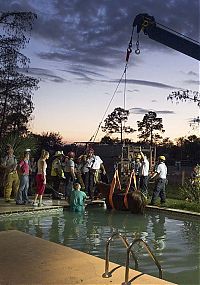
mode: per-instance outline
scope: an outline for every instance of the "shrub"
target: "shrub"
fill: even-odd
[[[200,203],[200,181],[198,180],[194,181],[189,179],[184,183],[184,185],[179,188],[181,193],[182,193],[184,199],[188,201]]]

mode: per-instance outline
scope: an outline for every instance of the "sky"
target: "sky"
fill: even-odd
[[[40,79],[39,88],[34,94],[33,101],[35,108],[30,126],[30,130],[35,133],[50,132],[59,132],[65,142],[73,142],[88,141],[95,133],[103,118],[105,119],[115,108],[120,107],[130,110],[129,120],[126,124],[137,130],[137,121],[141,121],[147,112],[154,111],[162,118],[165,131],[164,136],[173,139],[190,135],[200,135],[199,127],[194,129],[190,127],[190,121],[195,117],[200,116],[200,110],[194,102],[181,102],[177,104],[167,100],[168,95],[180,89],[188,89],[194,91],[199,91],[199,61],[152,40],[141,32],[139,42],[141,51],[139,55],[134,54],[137,35],[135,30],[133,36],[133,51],[130,57],[126,73],[126,86],[123,80],[116,91],[120,79],[124,71],[126,52],[131,34],[133,21],[136,15],[143,13],[147,13],[155,18],[158,23],[198,41],[200,33],[199,0],[170,0],[166,1],[156,0],[33,0],[0,0],[0,12],[29,11],[37,13],[37,19],[34,23],[30,42],[22,52],[29,57],[31,62],[29,71],[30,75]],[[95,141],[99,141],[105,134],[100,129]],[[129,138],[137,142],[138,132],[134,132]]]

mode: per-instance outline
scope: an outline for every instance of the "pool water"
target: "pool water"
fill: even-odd
[[[118,231],[126,236],[130,242],[136,237],[141,237],[146,241],[156,256],[162,267],[164,279],[182,285],[200,285],[200,249],[199,244],[200,224],[200,220],[172,217],[162,213],[153,212],[143,215],[135,215],[125,212],[109,212],[102,208],[96,208],[94,209],[88,209],[84,214],[74,213],[66,210],[62,213],[45,215],[36,213],[36,216],[12,218],[8,218],[0,220],[0,231],[14,229],[16,229],[47,240],[65,245],[101,258],[105,258],[105,247],[106,241],[114,232]],[[139,262],[139,271],[158,277],[158,269],[141,245],[136,245],[133,247]],[[121,240],[116,239],[111,243],[110,260],[125,266],[126,250]],[[134,262],[131,262],[131,267],[134,268]]]

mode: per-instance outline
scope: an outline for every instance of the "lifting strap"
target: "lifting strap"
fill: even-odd
[[[116,185],[121,191],[121,185],[119,177],[118,169],[116,169],[111,183],[109,194],[109,203],[111,206],[113,210],[114,208],[113,199],[113,195]]]
[[[132,180],[133,181],[135,189],[137,190],[136,179],[135,172],[134,169],[131,173],[126,189],[124,199],[124,204],[127,209],[128,209],[128,206],[127,195],[129,191],[131,184]]]

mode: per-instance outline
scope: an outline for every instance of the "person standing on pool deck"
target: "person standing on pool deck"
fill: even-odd
[[[146,155],[145,156],[141,150],[140,148],[141,162],[140,179],[140,190],[145,196],[146,198],[148,195],[148,184],[149,168],[149,162]]]
[[[156,168],[155,172],[151,177],[150,179],[152,179],[155,177],[157,177],[155,184],[155,186],[152,197],[150,205],[155,205],[156,200],[158,196],[159,196],[161,200],[161,204],[164,204],[166,201],[166,196],[165,189],[167,178],[166,180],[167,172],[167,167],[165,163],[165,156],[159,156],[159,162]]]
[[[6,147],[6,156],[2,159],[1,164],[2,169],[3,167],[4,173],[4,184],[3,182],[4,188],[4,194],[5,202],[10,202],[11,200],[10,201],[12,190],[14,193],[14,195],[15,199],[16,199],[19,187],[19,177],[17,171],[17,160],[14,154],[14,152],[13,148],[9,143]]]
[[[87,162],[85,166],[86,167],[87,167],[89,171],[87,172],[86,173],[85,182],[86,180],[85,188],[86,186],[86,193],[88,193],[92,201],[94,198],[95,185],[100,181],[99,180],[100,171],[102,171],[102,174],[105,175],[106,173],[103,163],[103,162],[99,156],[94,154],[94,151],[91,147],[87,152]]]
[[[41,156],[37,163],[37,167],[38,169],[36,177],[36,182],[37,188],[35,198],[33,204],[33,206],[43,206],[42,200],[46,185],[46,173],[47,165],[46,161],[49,157],[49,152],[45,151],[47,150],[42,150]],[[37,199],[39,196],[39,204],[37,204]]]
[[[24,152],[23,159],[19,162],[18,167],[19,171],[20,183],[19,189],[16,200],[16,204],[18,205],[22,205],[30,203],[30,201],[28,197],[29,181],[29,163],[30,155],[30,151],[29,149]]]

